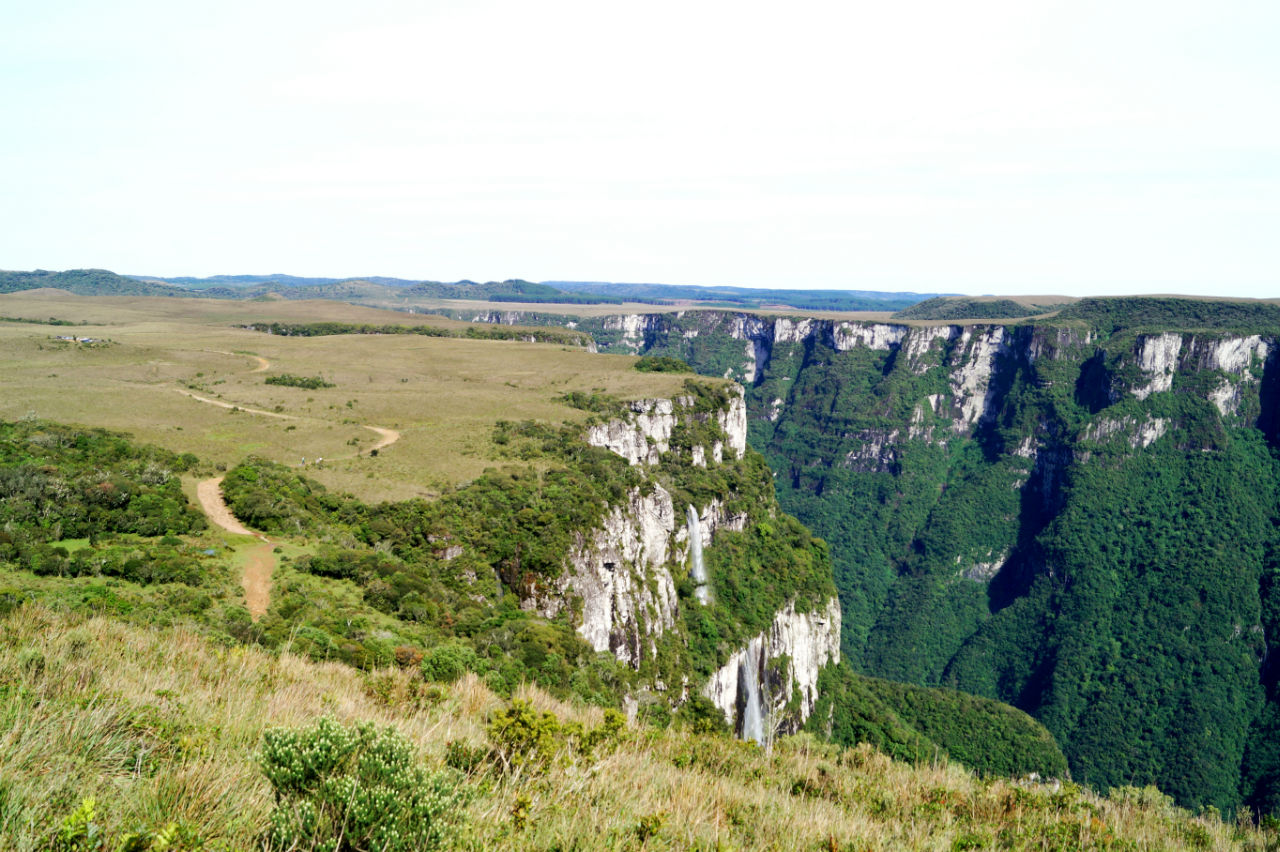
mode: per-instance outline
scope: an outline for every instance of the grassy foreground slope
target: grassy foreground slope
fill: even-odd
[[[867,746],[845,750],[803,736],[781,740],[770,756],[751,744],[679,730],[625,728],[602,741],[588,759],[579,749],[551,747],[547,764],[504,772],[500,754],[506,739],[490,723],[511,707],[470,675],[449,686],[428,685],[408,672],[389,670],[362,673],[342,665],[312,663],[290,654],[216,645],[184,629],[146,630],[103,618],[80,619],[27,604],[0,620],[0,849],[58,849],[58,834],[86,799],[94,799],[92,823],[103,845],[78,848],[112,848],[129,831],[151,839],[134,848],[158,848],[158,831],[182,839],[168,848],[259,849],[275,800],[260,767],[264,734],[276,725],[297,729],[324,715],[343,725],[366,722],[392,726],[412,743],[413,764],[440,774],[462,801],[450,810],[443,846],[466,849],[1273,849],[1279,841],[1274,829],[1234,825],[1180,811],[1154,790],[1119,789],[1103,800],[1076,787],[977,779],[956,765],[910,766],[894,762]],[[601,710],[561,704],[534,690],[521,692],[534,711],[593,728],[605,721]]]

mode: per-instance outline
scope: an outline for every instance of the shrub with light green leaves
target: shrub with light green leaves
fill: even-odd
[[[323,850],[327,852],[390,852],[436,848],[447,838],[462,801],[456,778],[451,772],[428,773],[418,761],[410,743],[391,727],[379,729],[370,724],[347,727],[325,717],[309,728],[268,730],[259,761],[276,794],[276,809],[272,812],[266,842],[274,850]]]

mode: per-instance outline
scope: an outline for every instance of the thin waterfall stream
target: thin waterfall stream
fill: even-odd
[[[741,739],[750,739],[760,744],[764,744],[764,726],[763,711],[760,688],[760,674],[759,665],[763,641],[763,637],[757,637],[749,643],[745,657],[739,669],[739,695],[742,704],[741,715]]]
[[[711,589],[703,558],[703,554],[699,516],[694,506],[690,504],[687,509],[687,523],[691,563],[690,574],[695,584],[695,596],[701,604],[706,605],[710,603],[711,597]]]

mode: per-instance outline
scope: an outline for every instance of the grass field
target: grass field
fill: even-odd
[[[496,746],[486,722],[506,703],[470,674],[449,686],[424,683],[413,671],[383,670],[369,673],[245,647],[218,647],[191,631],[145,629],[102,618],[83,619],[28,606],[0,622],[0,690],[23,698],[0,705],[5,758],[0,764],[0,849],[98,848],[48,845],[59,825],[86,799],[94,799],[95,826],[110,839],[142,826],[155,831],[172,824],[194,828],[210,849],[257,849],[274,802],[259,764],[264,731],[274,726],[310,726],[319,717],[392,726],[407,738],[427,770],[444,770],[453,742],[479,759],[456,783],[465,795],[447,846],[460,849],[591,849],[1084,850],[1276,849],[1275,827],[1262,829],[1178,810],[1154,789],[1120,788],[1104,799],[1076,787],[976,778],[957,765],[897,764],[867,746],[845,751],[804,737],[786,738],[768,755],[752,744],[675,729],[629,728],[590,759],[561,750],[545,771],[502,773],[488,757]],[[600,709],[562,704],[531,688],[518,693],[539,710],[593,727],[601,722]]]
[[[27,416],[118,430],[178,452],[194,452],[208,467],[233,464],[251,453],[296,466],[308,459],[313,477],[327,485],[373,501],[427,495],[474,477],[494,463],[490,433],[497,420],[572,421],[586,415],[558,401],[565,392],[604,389],[625,398],[672,395],[681,387],[682,377],[633,371],[629,356],[599,355],[560,345],[396,335],[348,335],[324,337],[281,337],[235,328],[235,324],[265,321],[465,325],[433,316],[414,316],[330,302],[291,301],[233,302],[196,299],[80,297],[42,289],[0,296],[0,315],[89,323],[74,327],[0,322],[0,418],[12,420]],[[312,390],[264,384],[264,378],[282,373],[322,377],[336,387]],[[374,457],[359,454],[380,440],[366,425],[396,429],[403,438]],[[106,341],[87,344],[54,339],[67,334]],[[190,394],[233,407],[227,408],[199,401]],[[251,414],[249,408],[277,415]],[[259,358],[270,364],[261,372]]]

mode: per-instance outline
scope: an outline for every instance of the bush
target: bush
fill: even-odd
[[[282,374],[265,378],[264,384],[286,386],[308,389],[332,388],[337,386],[328,382],[319,376],[306,377],[289,374]]]
[[[641,372],[688,373],[694,373],[693,367],[678,358],[666,356],[642,356],[634,365],[634,369]]]
[[[464,674],[477,668],[478,662],[474,649],[459,643],[451,643],[436,646],[426,653],[422,661],[420,670],[424,679],[429,682],[451,683],[457,680]]]
[[[266,844],[274,850],[325,850],[331,852],[414,850],[439,847],[447,837],[462,798],[452,774],[427,772],[416,761],[411,744],[392,728],[377,729],[369,723],[350,728],[324,717],[313,726],[300,729],[273,729],[266,732],[260,762],[276,796],[276,807],[270,817]]]

